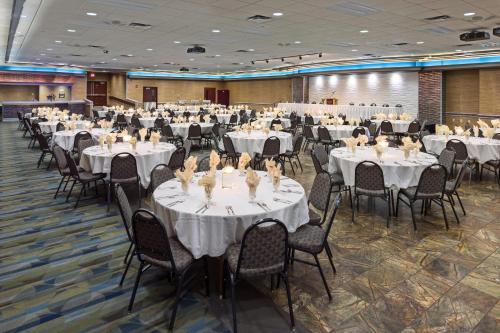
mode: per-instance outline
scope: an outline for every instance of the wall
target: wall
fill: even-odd
[[[354,102],[357,106],[360,102],[369,105],[375,102],[378,106],[386,103],[392,106],[396,104],[402,104],[405,112],[408,112],[416,117],[418,112],[418,72],[376,72],[372,73],[327,75],[311,77],[309,84],[309,101],[319,103],[324,98],[335,96],[339,100],[338,103],[345,105]],[[336,91],[334,96],[332,92]]]
[[[125,74],[117,73],[113,73],[109,75],[109,88],[110,96],[118,97],[123,99],[126,98],[126,76]]]
[[[70,86],[60,85],[55,86],[51,85],[40,85],[39,88],[39,101],[47,101],[47,96],[50,95],[55,95],[55,100],[58,101],[67,101],[71,99],[71,91]],[[59,93],[62,92],[66,95],[65,96],[64,98],[59,98]]]
[[[81,100],[86,99],[87,95],[87,79],[84,75],[83,77],[78,77],[73,84],[71,88],[71,96],[72,100]]]
[[[442,86],[443,86],[442,79],[443,76],[441,71],[423,71],[419,73],[419,80],[418,87],[419,85],[418,102],[419,102],[418,119],[422,122],[425,120],[429,124],[441,124],[443,99]]]
[[[0,84],[0,101],[29,101],[33,100],[33,97],[38,100],[38,93],[39,93],[37,85],[6,85]]]
[[[246,102],[255,103],[263,103],[268,104],[282,102],[292,102],[292,79],[268,79],[266,80],[256,80],[234,81],[225,81],[224,89],[228,89],[230,92],[230,104],[248,103]]]
[[[479,72],[479,114],[484,115],[493,115],[500,116],[500,68],[496,69],[481,69]]]

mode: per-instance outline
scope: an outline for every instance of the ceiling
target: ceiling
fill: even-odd
[[[480,50],[500,49],[500,38],[491,34],[491,29],[500,25],[500,0],[343,0],[339,1],[319,0],[125,0],[26,0],[9,62],[90,66],[96,69],[127,70],[137,69],[175,71],[187,66],[191,72],[220,73],[273,69],[317,62],[379,57],[405,56]],[[459,34],[474,29],[487,29],[491,35],[490,41],[464,43],[459,40]],[[194,44],[201,44],[207,49],[205,54],[187,54],[186,49]],[[251,22],[246,19],[254,15],[264,15],[272,18],[263,23]],[[448,14],[450,19],[430,21],[425,18]],[[7,9],[9,1],[1,1],[0,15]],[[132,22],[152,25],[145,27],[130,27]],[[297,55],[315,53],[300,60]],[[5,37],[0,31],[1,45],[5,42]],[[250,62],[276,57],[268,63],[264,61]],[[284,13],[275,17],[273,13]],[[463,16],[472,12],[476,15]],[[96,13],[92,17],[86,13]]]

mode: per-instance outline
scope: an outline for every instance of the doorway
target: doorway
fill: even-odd
[[[204,100],[210,100],[212,104],[216,102],[216,88],[205,87],[204,90]]]
[[[223,105],[228,106],[229,104],[229,90],[225,90],[217,90],[217,103]]]
[[[87,99],[91,100],[95,106],[106,106],[107,104],[107,82],[105,81],[87,81]]]
[[[149,111],[152,108],[156,108],[157,102],[158,93],[157,92],[157,87],[143,87],[143,101],[144,109]]]

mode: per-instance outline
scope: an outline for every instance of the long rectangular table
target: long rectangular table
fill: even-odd
[[[69,101],[46,101],[42,102],[38,101],[5,101],[1,102],[2,106],[2,120],[8,120],[17,119],[17,111],[21,111],[23,115],[27,113],[31,113],[33,108],[44,107],[50,107],[52,108],[57,107],[62,110],[67,108],[71,113],[84,114],[85,112],[86,100],[71,100]]]
[[[391,113],[399,115],[403,113],[404,111],[403,107],[392,107],[370,106],[339,105],[316,104],[296,103],[279,103],[277,107],[284,110],[287,113],[294,111],[301,116],[307,113],[314,115],[318,115],[322,113],[331,113],[336,115],[341,114],[345,114],[349,118],[369,118],[378,113],[390,114]]]

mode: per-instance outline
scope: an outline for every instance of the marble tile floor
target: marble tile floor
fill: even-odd
[[[457,226],[451,209],[447,209],[451,229],[445,229],[441,212],[435,205],[428,216],[417,216],[418,231],[413,231],[409,209],[403,207],[398,218],[392,218],[389,230],[385,226],[385,205],[361,199],[360,210],[353,225],[348,200],[344,200],[329,238],[337,270],[334,276],[324,255],[321,260],[332,294],[330,303],[316,268],[297,263],[291,268],[290,277],[295,314],[301,328],[314,332],[500,332],[500,189],[490,174],[481,181],[464,182],[460,191],[468,216],[459,215],[461,223]],[[0,187],[0,331],[53,331],[70,322],[75,324],[72,331],[134,331],[165,331],[165,309],[171,301],[161,298],[170,292],[160,273],[150,273],[144,281],[145,287],[139,289],[136,306],[139,310],[131,314],[124,313],[133,279],[132,273],[127,278],[124,290],[115,288],[122,269],[122,258],[128,246],[116,210],[107,215],[102,198],[84,200],[76,211],[61,198],[51,199],[58,180],[57,171],[38,170],[34,165],[39,152],[26,150],[27,140],[23,140],[13,124],[0,123]],[[190,293],[179,312],[176,332],[227,332],[231,326],[229,318],[200,294]],[[254,287],[269,298],[281,312],[285,324],[287,306],[285,289],[270,291],[268,279],[251,282]],[[305,171],[294,176],[308,191],[314,177],[314,169],[308,152],[301,156]],[[257,330],[250,326],[247,331]]]

